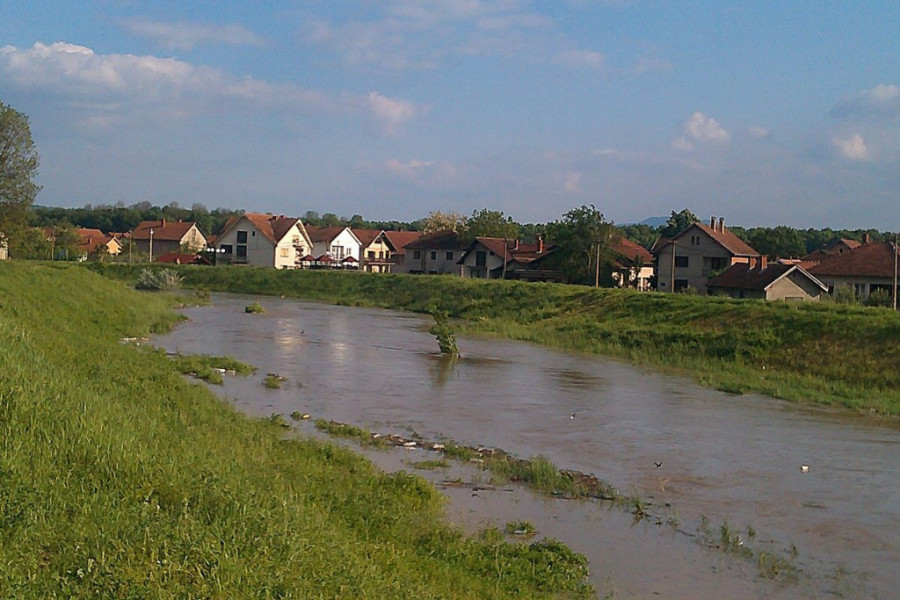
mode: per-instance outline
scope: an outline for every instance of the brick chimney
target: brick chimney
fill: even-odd
[[[766,269],[767,269],[767,255],[761,255],[760,260],[760,270],[762,271]]]
[[[161,228],[164,228],[166,224],[166,220],[164,217],[161,221]]]
[[[537,253],[540,254],[543,252],[544,248],[544,243],[543,238],[540,234],[538,237],[538,244]]]
[[[715,231],[716,229],[716,217],[711,215],[710,220],[709,227]]]
[[[718,222],[718,231],[720,232],[724,232],[725,230],[725,218],[723,217],[719,217]]]
[[[865,244],[869,244],[871,241],[871,237],[869,233],[867,233],[864,235],[864,239],[863,243]]]
[[[520,242],[519,238],[516,238],[514,241],[514,245],[513,249],[514,251],[518,251],[519,249]]]

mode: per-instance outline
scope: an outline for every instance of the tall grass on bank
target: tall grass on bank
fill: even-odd
[[[0,271],[0,597],[8,598],[541,598],[590,596],[583,559],[557,543],[509,544],[491,537],[467,538],[442,523],[440,495],[421,479],[407,474],[383,475],[362,458],[328,443],[283,439],[283,427],[242,417],[201,385],[185,380],[166,356],[117,343],[120,338],[164,330],[174,321],[169,296],[134,291],[82,269],[2,261]]]
[[[653,366],[692,374],[703,384],[734,393],[757,392],[794,401],[838,405],[885,414],[900,415],[900,313],[886,309],[819,303],[768,302],[543,284],[436,277],[311,271],[277,271],[272,269],[237,267],[180,267],[185,285],[206,290],[278,295],[342,304],[391,308],[421,312],[446,311],[450,317],[464,321],[457,331],[513,338],[565,349],[610,355]],[[105,275],[126,279],[136,277],[134,268],[93,263]]]

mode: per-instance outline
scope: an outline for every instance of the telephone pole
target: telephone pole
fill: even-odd
[[[895,233],[895,239],[893,245],[893,294],[892,307],[896,312],[898,305],[898,234]]]

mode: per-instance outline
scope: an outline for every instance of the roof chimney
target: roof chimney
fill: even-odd
[[[514,246],[513,249],[514,251],[518,251],[519,249],[520,242],[519,238],[516,238],[514,242]]]
[[[538,244],[537,253],[540,254],[542,253],[544,248],[544,243],[543,238],[540,234],[538,237]]]
[[[716,218],[715,216],[711,216],[709,225],[711,229],[715,230],[716,228]]]
[[[865,244],[869,244],[871,240],[871,237],[869,233],[867,233],[864,235],[864,239],[863,243]]]
[[[767,255],[763,254],[760,258],[760,270],[762,271],[767,269]]]
[[[161,227],[165,227],[166,223],[166,219],[164,218],[162,218],[161,221]]]
[[[725,230],[725,221],[724,217],[719,217],[718,222],[718,231],[720,232],[724,232]]]

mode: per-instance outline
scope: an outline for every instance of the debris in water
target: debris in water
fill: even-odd
[[[809,472],[809,466],[807,465],[801,465],[801,471],[802,473],[806,473]]]

